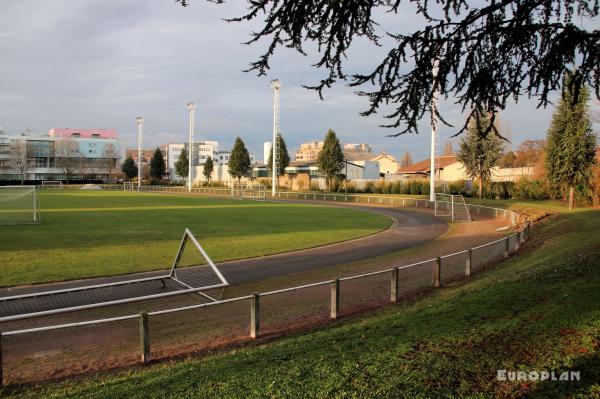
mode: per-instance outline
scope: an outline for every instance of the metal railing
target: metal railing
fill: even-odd
[[[363,274],[211,302],[85,321],[80,321],[0,332],[0,380],[4,383],[20,383],[61,377],[94,371],[137,364],[181,354],[214,349],[251,340],[263,336],[315,325],[321,325],[345,315],[383,306],[470,276],[484,268],[486,264],[506,258],[517,251],[530,234],[530,225],[528,221],[521,229],[505,237],[473,248],[411,264]],[[470,205],[475,214],[508,219],[516,223],[517,215],[514,211]],[[305,193],[309,196],[321,198],[341,197],[336,194]],[[394,198],[396,204],[408,201],[419,201],[426,207],[428,200]],[[353,198],[365,196],[343,196],[343,201]],[[367,196],[379,200],[393,198]],[[285,197],[290,193],[279,193]]]

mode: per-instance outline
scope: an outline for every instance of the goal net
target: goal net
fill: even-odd
[[[123,190],[126,191],[134,191],[134,183],[132,182],[124,182],[123,185]]]
[[[245,199],[260,200],[262,201],[266,200],[266,194],[267,190],[265,186],[258,183],[254,184],[240,183],[233,183],[231,190],[231,199]]]
[[[0,186],[0,225],[25,224],[32,224],[40,222],[36,186]]]
[[[63,186],[63,185],[62,181],[42,181],[42,187],[45,188],[62,188]]]
[[[435,196],[435,204],[434,208],[435,216],[443,216],[448,217],[453,221],[471,221],[470,213],[462,195],[455,195],[436,193]]]

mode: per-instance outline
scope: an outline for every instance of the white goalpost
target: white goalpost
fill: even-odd
[[[231,198],[241,200],[246,199],[250,199],[260,201],[266,201],[266,193],[267,187],[259,183],[252,184],[244,183],[233,183],[231,187]]]
[[[0,225],[33,224],[40,223],[39,206],[37,196],[37,191],[35,186],[0,186]]]
[[[123,190],[126,191],[135,191],[134,188],[134,183],[132,182],[123,182]]]
[[[52,180],[43,180],[41,186],[42,184],[42,188],[63,188],[63,183],[62,181]]]
[[[434,212],[436,216],[450,217],[451,221],[471,221],[469,210],[462,195],[453,195],[449,194],[435,193]]]

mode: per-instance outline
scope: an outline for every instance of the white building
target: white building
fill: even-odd
[[[212,158],[214,166],[213,172],[211,180],[218,181],[227,182],[231,180],[228,171],[228,167],[231,151],[225,150],[219,150],[219,143],[216,141],[202,141],[194,143],[194,150],[192,159],[193,179],[193,183],[196,184],[206,180],[203,174],[204,165],[209,156]],[[175,165],[183,149],[188,149],[189,145],[186,143],[167,144],[168,162],[168,171],[171,180],[184,180],[176,174]],[[250,153],[251,164],[255,164],[255,157]]]
[[[265,164],[266,165],[272,153],[273,145],[271,141],[266,141],[268,142],[264,142],[263,147],[263,164]]]

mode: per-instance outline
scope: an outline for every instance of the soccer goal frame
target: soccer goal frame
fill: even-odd
[[[62,189],[63,187],[63,182],[58,180],[43,180],[41,183],[42,188],[57,188]]]
[[[266,201],[267,193],[267,187],[259,183],[252,184],[244,183],[233,183],[231,187],[231,198],[240,200],[247,199],[251,199],[257,201]]]
[[[133,296],[129,298],[99,302],[84,305],[56,308],[51,310],[0,317],[0,323],[5,322],[69,312],[137,302],[154,299],[195,293],[213,302],[218,301],[202,291],[205,291],[228,287],[229,283],[221,273],[190,230],[186,228],[182,237],[176,257],[167,274],[144,278],[127,280],[48,291],[44,291],[12,296],[0,297],[0,306],[10,301],[28,300],[35,298],[47,301],[54,297],[87,291],[154,281],[162,282],[163,288],[166,280],[170,280],[180,285],[182,289],[176,291],[140,296]],[[200,252],[207,263],[207,267],[214,273],[216,283],[204,286],[195,287],[183,281],[176,273],[188,241],[192,243],[195,248]]]
[[[37,187],[32,185],[23,186],[19,185],[9,185],[5,186],[0,186],[0,225],[38,224],[42,222],[39,211],[39,201],[37,197]],[[22,219],[16,218],[12,220],[2,215],[11,215],[11,210],[15,213],[24,215]],[[25,198],[30,194],[32,199]],[[23,200],[19,203],[16,201]]]
[[[133,182],[123,182],[123,190],[126,191],[135,191],[134,188],[135,187]]]
[[[456,195],[439,193],[435,193],[434,212],[435,216],[442,217],[450,217],[452,222],[459,221],[472,221],[468,208],[462,195]]]

